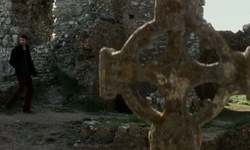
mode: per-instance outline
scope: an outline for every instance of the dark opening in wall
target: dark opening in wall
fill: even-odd
[[[114,108],[117,112],[122,113],[126,113],[131,114],[132,112],[125,102],[122,96],[123,95],[118,94],[114,100]]]
[[[132,14],[127,14],[129,15],[129,19],[134,19],[134,15]]]
[[[21,30],[19,30],[20,34],[24,33],[28,35],[30,40],[29,41],[30,44],[35,45],[39,45],[46,42],[50,40],[52,35],[53,29],[52,25],[54,20],[52,15],[53,15],[52,11],[53,5],[54,0],[44,0],[40,1],[34,0],[13,0],[12,3],[12,15],[11,13],[13,20],[11,25],[17,27]]]

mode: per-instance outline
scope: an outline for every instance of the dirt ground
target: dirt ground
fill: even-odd
[[[55,111],[55,108],[61,108],[62,96],[60,93],[60,88],[55,86],[49,86],[46,91],[43,97],[45,103],[41,102],[34,102],[32,108],[35,114],[23,114],[21,111],[21,106],[17,106],[12,116],[7,115],[0,111],[0,150],[72,150],[75,143],[80,140],[81,134],[81,126],[85,119],[94,119],[108,117],[115,117],[111,115],[98,114],[75,111],[70,113],[66,112],[62,112]],[[250,111],[250,106],[246,106],[230,104],[226,107],[231,109],[225,109],[218,117],[214,119],[207,125],[204,126],[203,130],[206,134],[202,135],[204,140],[212,140],[217,134],[226,130],[234,128],[240,124],[241,125],[249,123]]]
[[[6,115],[1,110],[0,115],[0,150],[69,150],[73,148],[74,143],[80,139],[81,129],[81,125],[86,118],[96,118],[103,117],[102,115],[98,115],[81,112],[68,113],[62,112],[57,112],[53,111],[53,108],[58,107],[62,97],[58,91],[59,89],[56,87],[50,86],[45,96],[47,100],[47,104],[37,106],[33,105],[32,109],[36,114],[24,114],[20,111],[16,110],[12,115]]]

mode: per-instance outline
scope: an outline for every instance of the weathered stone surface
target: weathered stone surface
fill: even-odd
[[[246,125],[234,131],[231,131],[224,134],[219,137],[219,139],[218,146],[219,144],[221,149],[234,150],[238,149],[242,150],[246,150],[250,149],[250,143],[249,139],[250,135],[250,125]]]
[[[26,1],[22,0],[20,1],[0,0],[1,3],[0,8],[3,12],[0,11],[0,24],[0,44],[4,43],[8,43],[4,48],[5,54],[1,65],[5,71],[12,70],[8,62],[9,55],[12,47],[16,45],[17,35],[25,31],[30,37],[30,44],[34,47],[37,45],[42,45],[47,42],[50,42],[45,49],[48,49],[48,54],[49,58],[39,57],[39,63],[42,59],[46,60],[51,59],[52,64],[56,65],[71,77],[77,79],[82,84],[88,87],[90,92],[98,93],[99,85],[93,82],[97,80],[98,58],[99,49],[104,46],[113,47],[119,49],[126,40],[136,28],[153,18],[154,1],[126,0],[117,1],[111,0],[75,0],[71,1],[65,0],[59,0],[55,2],[56,7],[53,9],[53,0],[45,1],[30,0]],[[163,44],[164,39],[156,38],[153,49],[142,51],[140,57],[142,63],[151,62],[155,59],[160,56],[164,48]],[[194,36],[188,44],[190,48],[189,51],[192,58],[196,59],[199,55],[199,51],[197,51],[197,40]],[[1,72],[0,77],[14,73],[12,72]],[[200,0],[200,6],[204,6],[206,1]],[[52,31],[56,35],[54,40],[50,41],[52,37]],[[7,34],[9,36],[8,40],[2,40]],[[34,54],[37,60],[40,55],[35,52]],[[110,36],[115,37],[110,40]],[[44,68],[45,72],[48,69]],[[5,25],[9,23],[10,21],[10,25]],[[55,22],[52,21],[56,18]]]
[[[10,52],[13,46],[16,45],[17,35],[22,32],[27,32],[31,38],[32,54],[34,61],[39,73],[48,73],[50,66],[55,64],[71,77],[77,79],[82,84],[87,85],[90,92],[94,91],[98,95],[99,88],[97,76],[98,62],[98,57],[99,49],[104,46],[113,47],[119,50],[125,41],[136,28],[153,18],[153,13],[154,1],[138,0],[123,0],[119,1],[111,0],[56,0],[57,7],[54,12],[57,21],[53,24],[52,8],[53,0],[46,1],[30,0],[26,1],[22,0],[18,1],[0,0],[0,56],[1,60],[0,65],[0,78],[14,74],[13,69],[8,63]],[[234,50],[244,51],[249,42],[249,25],[243,27],[243,32],[232,33],[225,31],[221,32],[231,48]],[[145,63],[152,62],[162,54],[165,37],[155,40],[155,47],[150,50],[141,51],[141,63]],[[188,43],[191,58],[197,59],[201,55],[197,49],[197,38],[194,34]],[[50,41],[53,28],[57,38]],[[199,5],[204,7],[205,1],[201,0]],[[213,55],[212,59],[217,61],[219,58]],[[203,58],[208,59],[209,56],[205,53]],[[35,44],[41,45],[43,46],[35,46]],[[45,77],[41,74],[40,78]]]
[[[85,2],[79,4],[78,7],[82,5],[83,15],[75,16],[71,6],[75,2],[69,3],[64,3],[64,1],[57,1],[56,3],[57,7],[55,13],[58,21],[54,24],[56,37],[52,45],[52,56],[55,64],[71,77],[77,79],[82,84],[86,85],[90,90],[97,89],[99,85],[95,83],[97,76],[97,69],[99,49],[105,46],[121,48],[127,37],[139,26],[153,18],[154,1],[140,1],[136,0],[130,1],[126,0],[122,1],[100,0],[102,1],[95,1],[89,2],[87,6]],[[160,46],[162,42],[155,41],[156,47],[151,50],[143,51],[141,57],[142,63],[145,57],[151,57],[150,61],[161,55],[163,48]],[[67,13],[59,10],[63,10],[67,7]],[[98,93],[98,91],[92,91],[92,93]]]
[[[0,89],[0,103],[3,104],[8,100],[10,96],[16,88],[17,84],[17,82],[10,82],[10,81],[8,82],[4,81],[6,82],[1,81],[3,82],[0,81],[1,82]]]
[[[220,34],[224,37],[231,49],[235,51],[239,51],[243,52],[248,45],[249,45],[250,41],[250,33],[246,32],[239,31],[236,33],[234,33],[230,31],[219,31]]]
[[[149,143],[148,139],[147,134],[149,130],[149,127],[139,124],[130,124],[118,126],[111,125],[105,124],[101,124],[95,121],[90,121],[92,122],[87,122],[83,123],[82,128],[82,135],[81,140],[76,142],[74,146],[74,150],[98,150],[102,149],[107,150],[117,150],[115,149],[124,150],[149,150]],[[232,131],[228,131],[221,133],[203,133],[203,139],[202,143],[201,150],[219,150],[223,149],[232,150],[248,150],[250,147],[249,136],[250,138],[250,126],[248,125]],[[101,135],[102,139],[96,139],[94,135],[97,133],[103,133],[103,129],[107,129],[104,134]]]
[[[0,6],[0,44],[1,50],[0,54],[1,59],[0,70],[1,70],[0,75],[0,79],[4,77],[9,75],[14,74],[13,69],[9,64],[8,61],[12,48],[17,44],[18,35],[24,33],[28,35],[29,39],[29,44],[34,47],[34,45],[43,44],[51,39],[52,31],[52,21],[53,23],[52,10],[53,0],[45,1],[30,0],[26,1],[22,0],[18,1],[4,0],[0,0],[1,5]],[[47,59],[42,60],[45,62]],[[38,56],[39,58],[39,53]]]
[[[248,34],[250,34],[250,22],[249,24],[243,25],[243,31]]]
[[[52,31],[53,18],[52,13],[53,0],[41,1],[33,0],[23,1],[25,0],[21,0],[19,1],[13,1],[11,5],[11,12],[10,16],[12,21],[12,26],[14,27],[18,27],[19,29],[19,33],[24,33],[28,35],[30,39],[29,40],[30,44],[35,45],[43,44],[51,39]]]
[[[99,65],[100,95],[104,98],[112,98],[119,94],[123,95],[126,102],[133,112],[140,118],[151,124],[151,129],[149,133],[150,150],[175,149],[199,150],[201,146],[201,126],[215,117],[222,111],[228,98],[234,94],[247,94],[247,98],[250,98],[248,87],[250,86],[248,71],[250,63],[249,59],[250,55],[250,46],[246,48],[244,53],[233,52],[226,43],[222,36],[218,34],[215,30],[201,20],[201,12],[199,0],[187,1],[167,1],[156,0],[154,15],[154,19],[146,23],[135,31],[120,50],[105,47],[100,50]],[[191,88],[208,82],[212,82],[221,85],[218,90],[212,101],[207,101],[204,107],[197,113],[189,113],[186,106],[187,94]],[[188,50],[186,46],[187,40],[187,35],[191,32],[195,33],[201,42],[200,47],[202,49],[215,50],[219,58],[219,63],[214,63],[210,65],[199,63],[188,56]],[[139,82],[147,82],[155,85],[163,95],[165,99],[164,111],[160,112],[152,108],[134,87]],[[158,36],[167,34],[167,39],[165,51],[156,61],[146,65],[139,64],[139,55],[142,50],[152,48],[154,37]]]
[[[113,150],[117,149],[122,150],[146,150],[148,149],[148,145],[147,134],[149,128],[144,125],[138,124],[126,124],[121,126],[117,126],[105,124],[101,124],[97,122],[93,121],[89,122],[87,122],[83,123],[82,128],[82,140],[75,144],[74,149],[79,150],[93,150],[98,149]]]

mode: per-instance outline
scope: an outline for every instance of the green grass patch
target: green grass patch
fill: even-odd
[[[81,139],[81,134],[82,134],[81,130],[82,132],[81,126],[83,122],[81,121],[70,121],[68,122],[64,122],[67,126],[67,130],[66,128],[65,132],[61,133],[61,135],[58,135],[58,138],[63,138],[67,139],[65,141],[66,145],[68,148],[72,148],[75,143]]]
[[[202,128],[204,132],[215,133],[231,130],[233,130],[239,127],[243,126],[247,124],[250,124],[250,106],[247,104],[246,106],[246,103],[249,103],[247,100],[245,95],[236,95],[229,98],[228,105],[226,105],[221,113],[215,118],[211,121],[204,125]],[[220,123],[217,122],[219,121]]]
[[[245,105],[250,106],[250,100],[249,102],[246,98],[246,95],[233,95],[235,96],[231,96],[228,101],[230,103],[242,105]]]

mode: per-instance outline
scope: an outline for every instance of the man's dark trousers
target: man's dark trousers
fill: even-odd
[[[14,93],[13,94],[10,98],[5,105],[5,106],[7,109],[11,109],[12,107],[17,101],[21,95],[24,91],[25,87],[26,89],[26,94],[24,103],[23,108],[23,112],[29,112],[30,110],[32,100],[33,96],[32,79],[30,76],[17,76],[18,81],[19,85],[19,86],[16,92]]]

